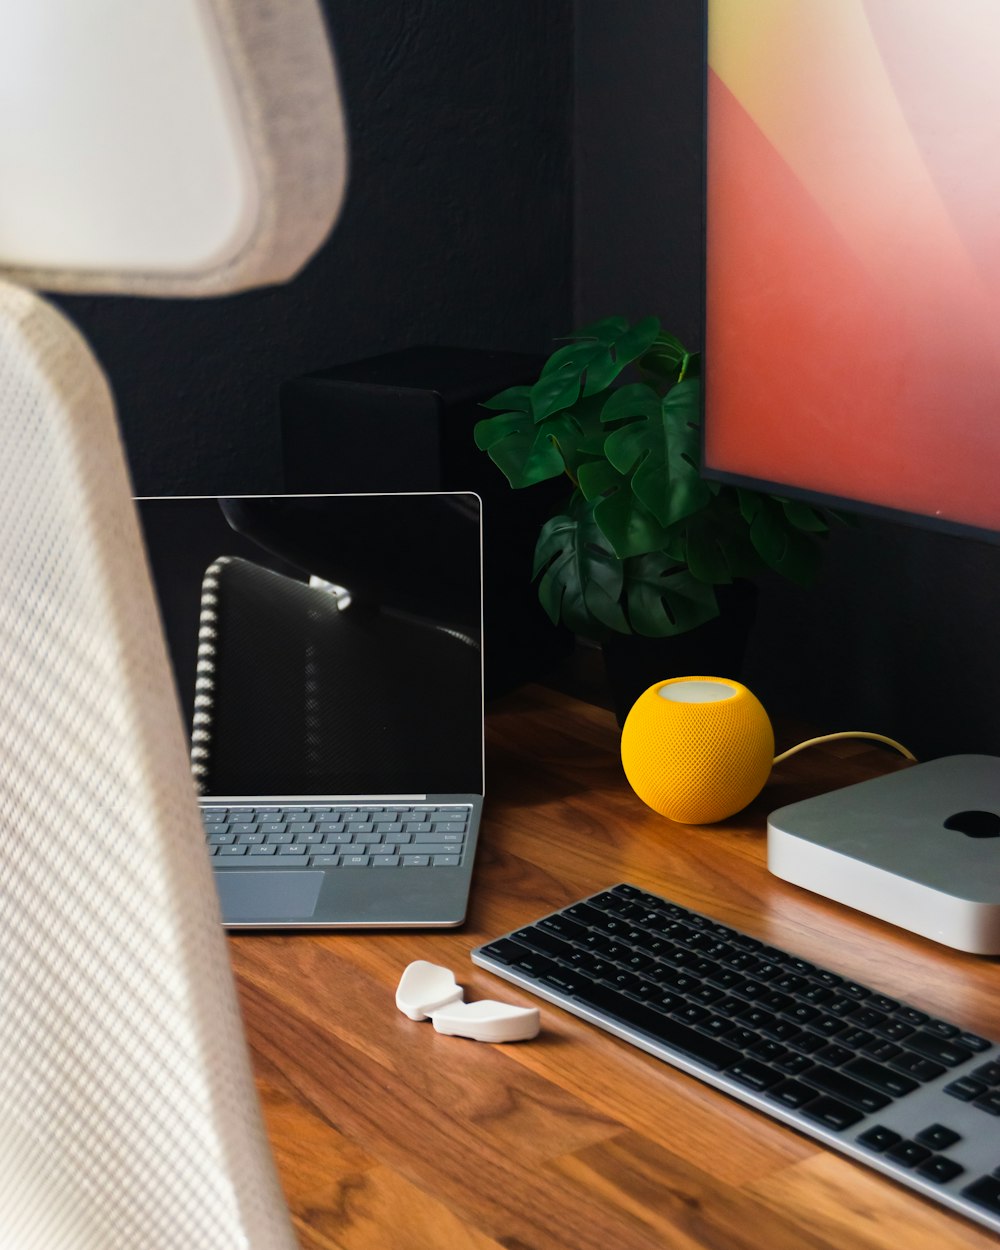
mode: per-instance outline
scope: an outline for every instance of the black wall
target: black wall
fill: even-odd
[[[777,580],[765,586],[744,679],[772,711],[793,712],[821,730],[868,729],[896,736],[924,757],[960,751],[1000,752],[1000,648],[996,642],[1000,615],[1000,547],[871,521],[858,530],[834,535],[821,584],[803,592]],[[701,0],[641,0],[599,5],[580,0],[576,8],[577,73],[576,86],[576,321],[581,324],[608,314],[656,315],[691,345],[699,345],[703,305],[700,260],[703,219]]]
[[[337,53],[351,142],[351,179],[342,217],[330,241],[297,279],[285,287],[204,302],[75,297],[58,300],[90,340],[112,380],[137,493],[268,491],[281,487],[277,389],[284,378],[419,343],[541,351],[571,320],[572,242],[571,172],[572,84],[572,8],[570,0],[504,0],[503,4],[443,4],[430,0],[326,0]]]

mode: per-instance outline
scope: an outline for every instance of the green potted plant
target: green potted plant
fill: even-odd
[[[535,550],[533,575],[545,613],[580,637],[603,642],[618,634],[660,639],[690,632],[719,616],[718,590],[772,569],[803,585],[813,578],[821,554],[816,539],[828,530],[828,514],[808,504],[703,479],[700,472],[700,359],[650,316],[633,324],[613,316],[577,332],[546,361],[536,382],[507,389],[483,404],[495,413],[476,423],[475,444],[489,455],[516,490],[562,475],[568,479],[566,507],[542,526]]]

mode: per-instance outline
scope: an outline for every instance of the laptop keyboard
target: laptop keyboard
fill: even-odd
[[[996,1043],[840,975],[634,886],[622,884],[571,905],[473,951],[473,961],[834,1147],[1000,1232],[1000,1050]]]
[[[363,804],[283,805],[204,805],[201,810],[213,868],[313,868],[336,869],[438,868],[459,867],[464,862],[470,807],[460,804],[367,805]]]

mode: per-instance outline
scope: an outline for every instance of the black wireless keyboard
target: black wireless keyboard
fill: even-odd
[[[619,884],[472,951],[473,962],[992,1229],[1000,1233],[1000,1048],[996,1043],[940,1019],[632,885]]]

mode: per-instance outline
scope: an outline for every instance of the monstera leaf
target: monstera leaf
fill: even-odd
[[[558,446],[553,440],[551,431],[536,425],[526,405],[477,422],[473,433],[478,448],[487,452],[514,488],[523,488],[559,475],[564,471],[565,465]],[[503,395],[509,404],[529,403],[527,396],[514,395],[509,391]],[[529,388],[511,388],[520,392]]]
[[[579,465],[578,476],[580,487],[588,501],[592,502],[595,521],[617,556],[622,559],[654,551],[662,547],[667,539],[668,531],[645,506],[633,491],[631,477],[620,473],[605,460],[596,460]]]
[[[661,394],[671,386],[685,378],[697,365],[698,355],[690,353],[677,337],[661,330],[651,346],[643,355],[639,365],[641,374],[657,386]]]
[[[750,541],[764,563],[790,580],[805,586],[813,581],[821,558],[818,546],[808,535],[805,526],[796,523],[801,520],[809,524],[809,518],[799,510],[807,505],[788,505],[780,499],[740,489],[738,494],[742,516],[749,527]],[[820,516],[822,529],[828,528]]]
[[[628,617],[634,632],[651,637],[659,637],[683,633],[719,615],[719,609],[713,587],[695,578],[688,567],[671,559],[666,553],[648,553],[625,563],[625,589]]]
[[[504,392],[488,404],[495,408],[501,402],[512,410],[477,422],[474,431],[476,445],[487,452],[514,488],[523,488],[567,472],[574,478],[580,464],[603,454],[604,431],[600,417],[604,401],[601,395],[580,400],[572,409],[559,412],[536,424],[529,410],[529,387],[516,387]]]
[[[540,577],[538,594],[543,607],[554,623],[561,621],[576,634],[598,640],[615,631],[629,633],[629,627],[620,603],[623,581],[623,568],[594,520],[593,505],[575,491],[566,514],[553,517],[543,526],[536,546],[533,577]]]
[[[643,354],[655,340],[659,331],[659,321],[655,318],[646,318],[630,328],[624,319],[612,318],[580,331],[569,344],[555,352],[546,363],[538,381],[531,389],[531,410],[535,420],[541,422],[554,413],[573,407],[578,400],[603,392],[627,366]]]
[[[609,424],[629,417],[626,423],[612,430],[605,443],[605,456],[621,474],[632,474],[632,489],[638,498],[663,526],[670,526],[703,507],[711,500],[711,489],[700,477],[699,392],[697,380],[692,378],[677,384],[661,399],[652,388],[642,383],[622,387],[606,402],[601,419]]]
[[[727,584],[738,578],[751,578],[764,572],[766,565],[752,544],[748,527],[742,515],[737,493],[732,487],[712,485],[714,496],[711,506],[689,516],[668,531],[662,548],[675,559],[687,564],[696,579],[709,584]]]

